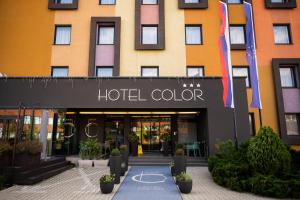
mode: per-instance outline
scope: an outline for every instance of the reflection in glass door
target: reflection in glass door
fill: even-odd
[[[139,138],[139,142],[142,146],[144,151],[158,151],[162,148],[161,147],[160,135],[165,133],[170,134],[171,125],[170,122],[170,118],[168,117],[152,117],[148,116],[150,117],[138,118],[133,118],[132,122],[132,126],[131,128],[134,133],[136,133]]]

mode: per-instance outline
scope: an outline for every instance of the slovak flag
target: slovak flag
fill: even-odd
[[[249,3],[244,1],[244,10],[247,18],[246,31],[246,52],[247,60],[249,67],[250,74],[250,78],[252,90],[252,100],[251,107],[255,108],[262,109],[262,108],[259,85],[259,80],[257,64],[256,49],[253,20],[252,5]]]
[[[229,27],[228,12],[227,4],[221,1],[220,0],[220,5],[219,7],[221,16],[221,20],[222,24],[221,27],[219,44],[222,73],[223,93],[223,98],[224,106],[230,108],[234,108],[234,101],[233,88],[232,67],[230,49]]]

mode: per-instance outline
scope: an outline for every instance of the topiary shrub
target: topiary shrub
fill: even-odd
[[[111,156],[120,156],[120,152],[118,148],[116,148],[111,151]]]
[[[175,153],[176,156],[184,156],[185,153],[183,149],[177,149]]]
[[[248,182],[249,192],[260,195],[265,196],[271,197],[284,198],[288,197],[291,191],[290,183],[291,182],[286,180],[282,180],[272,175],[268,175],[256,174],[256,175],[250,178],[249,178]]]
[[[257,136],[251,139],[249,145],[247,154],[247,158],[250,165],[254,172],[259,173],[265,175],[274,175],[284,173],[289,173],[291,166],[291,157],[286,147],[278,136],[274,132],[271,127],[264,127],[260,129],[260,130]]]

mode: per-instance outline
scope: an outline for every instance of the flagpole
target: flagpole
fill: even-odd
[[[260,123],[260,127],[261,129],[263,125],[262,120],[262,109],[259,108],[258,111],[259,109],[259,115]]]

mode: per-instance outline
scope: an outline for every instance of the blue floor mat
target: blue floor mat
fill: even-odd
[[[114,196],[113,200],[171,200],[182,200],[181,196],[173,179],[170,173],[169,167],[146,167],[132,167],[128,173],[128,174],[118,191]]]

